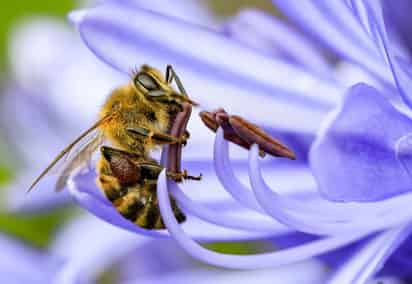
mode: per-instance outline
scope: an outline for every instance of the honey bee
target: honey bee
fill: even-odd
[[[163,229],[164,225],[161,218],[156,193],[157,178],[163,168],[159,163],[150,156],[151,151],[158,146],[169,144],[185,144],[189,136],[188,131],[180,137],[175,137],[168,134],[168,130],[171,126],[175,117],[181,110],[184,103],[196,106],[197,104],[189,98],[179,78],[173,68],[168,64],[164,77],[158,70],[144,64],[140,69],[132,71],[132,80],[128,83],[115,89],[108,97],[100,110],[97,122],[84,132],[63,150],[35,180],[28,191],[32,190],[37,183],[59,163],[63,162],[64,166],[56,184],[56,190],[61,190],[65,185],[70,174],[74,171],[85,166],[99,146],[101,154],[96,167],[98,176],[96,181],[97,185],[116,208],[121,215],[143,228],[150,229]],[[167,176],[177,181],[188,179],[200,180],[200,177],[191,176],[184,172],[167,172]],[[186,218],[172,198],[174,214],[179,222],[183,222]],[[179,92],[171,86],[173,79],[177,85]],[[101,146],[106,141],[110,142],[110,146]]]

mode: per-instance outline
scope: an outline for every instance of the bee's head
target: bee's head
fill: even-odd
[[[134,72],[133,77],[133,84],[137,91],[143,94],[147,100],[161,103],[170,104],[175,104],[180,105],[185,102],[191,103],[193,105],[197,105],[186,96],[175,91],[165,80],[159,71],[144,64],[139,72]]]

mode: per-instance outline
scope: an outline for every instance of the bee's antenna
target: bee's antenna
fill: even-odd
[[[137,65],[133,66],[135,67],[130,68],[129,75],[132,80],[139,72],[139,69]]]

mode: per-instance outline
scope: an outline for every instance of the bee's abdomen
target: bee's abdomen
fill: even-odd
[[[147,229],[164,229],[165,227],[161,217],[157,196],[155,191],[145,195],[145,188],[137,188],[135,187],[122,197],[114,201],[113,204],[121,215],[141,227]],[[186,218],[182,211],[177,207],[176,202],[172,199],[172,206],[174,214],[179,223],[184,222]]]
[[[111,201],[118,212],[125,218],[139,226],[146,229],[164,229],[165,227],[161,217],[156,190],[157,180],[156,182],[157,175],[152,176],[153,172],[147,173],[145,171],[137,173],[135,178],[130,178],[133,174],[131,164],[121,160],[117,161],[112,156],[110,163],[102,156],[98,164],[98,172],[97,185],[102,189],[109,201]],[[182,211],[178,207],[175,200],[171,198],[172,209],[176,218],[179,223],[184,222],[186,218]]]

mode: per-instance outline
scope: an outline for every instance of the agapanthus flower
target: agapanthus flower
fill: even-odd
[[[403,27],[409,20],[396,5],[382,5],[381,1],[275,1],[281,10],[307,32],[315,44],[309,44],[292,30],[265,15],[256,12],[243,14],[241,21],[253,31],[250,37],[237,28],[236,22],[222,30],[148,10],[140,6],[138,1],[113,1],[70,15],[86,44],[100,59],[126,75],[132,66],[147,62],[159,68],[171,63],[179,73],[192,97],[206,109],[223,106],[230,112],[246,117],[283,137],[296,139],[303,149],[298,158],[301,162],[260,161],[258,147],[251,147],[247,164],[229,158],[227,141],[223,139],[222,129],[217,131],[213,149],[214,168],[225,193],[213,178],[205,149],[193,152],[197,140],[191,140],[183,157],[187,167],[204,172],[204,182],[192,183],[179,187],[162,173],[159,178],[157,192],[162,215],[169,232],[146,231],[123,219],[95,186],[93,173],[79,175],[71,183],[70,192],[83,207],[112,224],[137,233],[161,237],[170,236],[191,256],[206,263],[226,268],[245,269],[265,268],[294,263],[363,241],[346,263],[331,276],[329,283],[363,283],[376,274],[391,255],[409,236],[412,213],[408,210],[410,175],[409,161],[410,101],[408,91],[410,54],[407,31]],[[318,238],[278,251],[244,256],[228,255],[208,250],[194,241],[210,241],[261,240],[284,234],[289,230],[305,232]],[[369,76],[355,77],[355,81],[368,83],[357,84],[344,93],[345,86],[332,66],[316,51],[319,44],[366,71]],[[171,210],[168,193],[172,194],[189,218],[185,225],[178,225]],[[410,265],[405,252],[398,250],[391,259],[404,267]],[[306,146],[315,138],[307,164],[305,158]],[[278,40],[286,38],[296,44],[286,48]],[[391,272],[399,277],[403,276],[400,271]],[[214,224],[213,228],[200,220]],[[314,55],[305,58],[302,53]],[[230,195],[235,201],[226,201]]]

